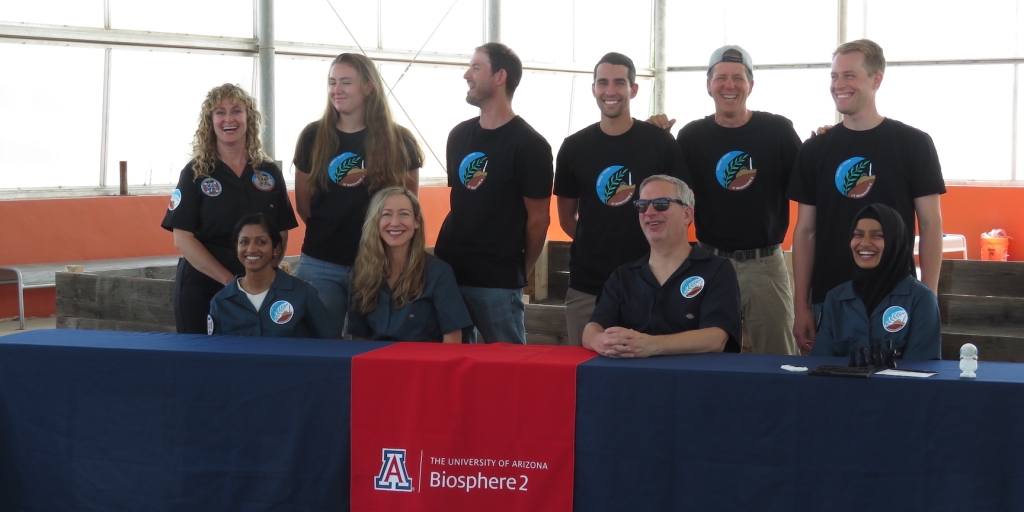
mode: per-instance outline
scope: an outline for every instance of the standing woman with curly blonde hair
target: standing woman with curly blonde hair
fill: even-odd
[[[301,258],[296,275],[314,287],[339,324],[343,325],[347,308],[347,276],[355,260],[361,232],[371,195],[386,187],[404,186],[415,193],[418,189],[418,172],[422,162],[422,152],[409,130],[393,122],[383,83],[374,63],[363,55],[345,53],[335,58],[330,67],[328,78],[328,101],[321,119],[308,125],[301,133],[294,152],[296,203],[297,210],[306,225]]]
[[[210,90],[202,105],[198,125],[192,144],[192,159],[182,170],[177,187],[172,193],[167,212],[161,226],[173,233],[175,246],[184,255],[178,264],[173,300],[177,333],[208,333],[207,318],[212,297],[245,270],[237,257],[232,236],[236,222],[249,213],[261,213],[275,220],[280,229],[284,243],[279,252],[273,255],[276,264],[284,257],[288,230],[298,226],[281,171],[263,151],[259,137],[261,117],[251,96],[237,85],[225,84]]]
[[[370,203],[362,232],[358,254],[351,275],[351,310],[349,316],[349,332],[356,337],[390,341],[422,341],[452,343],[462,343],[462,329],[473,325],[456,282],[453,270],[448,264],[427,254],[425,248],[425,227],[421,207],[415,195],[401,187],[389,187],[375,194]]]

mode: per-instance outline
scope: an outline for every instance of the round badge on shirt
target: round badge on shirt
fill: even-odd
[[[207,333],[208,335],[212,335],[214,330],[214,322],[211,315],[207,315]]]
[[[253,175],[252,180],[253,185],[259,190],[263,192],[272,192],[276,187],[276,182],[272,175],[264,171],[256,170]]]
[[[699,276],[691,276],[683,281],[680,286],[680,292],[684,298],[693,298],[699,294],[705,286],[705,282],[703,278]]]
[[[740,151],[730,151],[723,156],[718,162],[716,166],[716,177],[721,186],[731,191],[738,191],[743,190],[751,186],[756,177],[757,171],[754,166],[752,157],[747,153]]]
[[[891,306],[885,310],[882,316],[882,324],[884,329],[889,332],[897,332],[904,328],[909,321],[909,316],[906,310],[899,306]]]
[[[487,177],[486,171],[488,160],[485,154],[481,152],[472,152],[465,156],[459,167],[459,177],[460,181],[467,189],[472,190],[479,188]]]
[[[169,201],[168,210],[172,211],[176,209],[179,205],[181,201],[181,193],[179,189],[175,189],[172,193]]]
[[[210,197],[215,197],[219,196],[222,192],[222,186],[220,182],[216,179],[212,178],[207,178],[202,181],[200,186],[202,192],[206,195]]]
[[[850,158],[841,163],[837,169],[835,179],[835,183],[839,192],[843,195],[850,198],[857,199],[863,198],[869,193],[873,186],[876,177],[873,172],[873,165],[871,161],[865,158],[859,156]]]
[[[365,176],[365,162],[360,155],[350,152],[345,152],[332,159],[328,166],[328,175],[332,181],[343,187],[356,187],[363,183]]]
[[[628,203],[633,196],[637,185],[632,183],[632,178],[631,173],[627,167],[619,165],[614,165],[606,168],[599,174],[596,183],[596,191],[599,199],[605,204],[611,206],[620,206]]]
[[[273,322],[277,324],[284,324],[290,321],[294,315],[294,308],[289,302],[282,300],[274,303],[269,310],[270,317]]]

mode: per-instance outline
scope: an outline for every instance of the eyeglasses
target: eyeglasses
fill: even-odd
[[[680,200],[672,198],[662,197],[663,198],[649,199],[641,199],[633,201],[633,203],[636,209],[637,213],[644,213],[648,210],[648,205],[653,205],[655,210],[661,212],[666,211],[671,203],[673,202],[685,207],[687,205]]]

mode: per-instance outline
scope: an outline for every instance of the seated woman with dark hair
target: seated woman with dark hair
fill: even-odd
[[[308,284],[277,268],[275,263],[283,250],[282,238],[272,219],[260,213],[244,216],[235,227],[234,236],[238,258],[245,269],[245,275],[238,278],[214,296],[207,319],[207,334],[308,338],[333,338],[339,336],[340,330],[312,287]]]
[[[371,200],[363,227],[359,250],[350,275],[350,309],[348,317],[349,331],[354,337],[394,341],[418,341],[462,343],[462,329],[472,324],[450,265],[426,253],[423,217],[419,202],[411,192],[401,187],[388,187],[376,193]]]
[[[928,287],[917,280],[908,232],[898,212],[887,206],[876,203],[865,207],[855,216],[850,249],[857,266],[853,279],[830,291],[825,300],[821,324],[810,355],[846,356],[862,347],[870,348],[871,341],[892,342],[898,358],[915,360],[940,359],[941,343],[939,312],[936,296]]]

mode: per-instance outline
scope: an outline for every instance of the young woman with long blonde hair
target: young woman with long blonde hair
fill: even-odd
[[[335,58],[330,67],[328,78],[328,102],[321,119],[308,125],[301,134],[296,146],[294,161],[297,211],[307,226],[297,276],[313,285],[341,326],[347,309],[346,278],[355,259],[363,223],[371,195],[381,189],[392,186],[405,186],[415,193],[418,189],[418,171],[422,161],[422,153],[411,132],[393,121],[382,79],[372,61],[362,55],[345,53]]]

